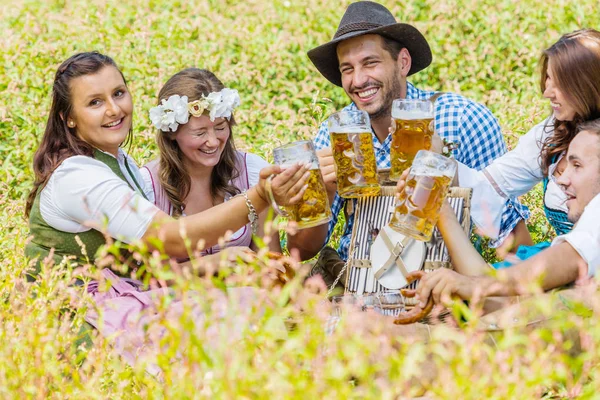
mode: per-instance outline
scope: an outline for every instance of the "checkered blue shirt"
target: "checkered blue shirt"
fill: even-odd
[[[460,147],[452,152],[456,160],[472,168],[480,170],[505,153],[507,149],[497,120],[487,108],[464,97],[453,93],[446,93],[439,97],[435,104],[435,131],[442,138],[452,142],[460,143]],[[500,235],[491,245],[498,246],[514,228],[519,220],[529,218],[529,209],[513,199],[508,201],[502,216]],[[378,168],[390,168],[390,156],[391,134],[381,144],[373,131],[373,144]],[[347,260],[354,218],[353,214],[348,216],[338,251],[342,259]],[[331,206],[333,217],[329,224],[327,243],[337,222],[339,214],[343,209],[349,199],[343,199],[336,193],[335,198]],[[322,124],[314,141],[317,150],[330,146],[330,136],[326,120]],[[437,92],[419,90],[414,85],[407,83],[407,98],[424,100],[429,98]],[[356,110],[357,106],[353,102],[343,110]]]

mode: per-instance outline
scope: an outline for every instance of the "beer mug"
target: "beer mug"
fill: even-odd
[[[350,111],[341,111],[330,116],[328,122],[331,140],[331,145],[337,177],[337,191],[340,196],[346,198],[355,198],[378,195],[380,191],[377,174],[377,170],[371,132],[369,115],[364,111],[354,110]]]
[[[304,194],[302,199],[296,204],[285,207],[289,219],[297,222],[300,229],[312,227],[329,222],[331,218],[331,212],[327,192],[319,166],[318,159],[312,141],[298,141],[274,149],[273,151],[275,164],[285,167],[299,162],[312,164],[309,171],[310,176],[307,182],[308,187]]]
[[[456,163],[448,158],[429,151],[422,150],[417,153],[410,170],[404,189],[400,194],[389,225],[392,229],[418,240],[427,241],[431,239],[432,233],[438,220],[440,211],[456,171]]]
[[[389,177],[392,180],[397,181],[404,170],[409,169],[415,156],[419,150],[430,150],[432,142],[432,136],[434,132],[433,122],[434,114],[434,106],[432,102],[428,100],[402,99],[395,99],[392,104],[392,140],[390,152],[391,167]]]

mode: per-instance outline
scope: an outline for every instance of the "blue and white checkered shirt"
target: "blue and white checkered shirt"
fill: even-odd
[[[454,159],[474,169],[481,170],[489,164],[496,158],[504,154],[507,150],[498,122],[491,112],[484,106],[459,95],[451,93],[446,93],[439,97],[435,104],[435,132],[442,138],[452,142],[460,143],[460,148],[453,150]],[[514,228],[519,220],[529,218],[529,209],[516,201],[509,200],[502,216],[500,235],[491,245],[498,246]],[[378,168],[390,168],[390,156],[391,134],[381,144],[373,131],[373,144]],[[348,216],[338,251],[342,259],[347,260],[354,218],[353,214]],[[347,199],[343,199],[336,193],[335,198],[331,206],[333,217],[329,224],[327,243],[337,222],[339,214],[346,205]],[[330,136],[326,120],[322,124],[314,141],[317,150],[330,146]],[[414,85],[407,83],[407,98],[424,100],[429,98],[437,92],[419,90]],[[353,102],[343,110],[356,110],[357,106]]]

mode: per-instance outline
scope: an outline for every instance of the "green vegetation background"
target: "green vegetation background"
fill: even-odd
[[[60,336],[53,323],[52,292],[58,289],[48,287],[43,305],[26,297],[16,278],[26,263],[21,254],[29,230],[22,216],[23,204],[32,182],[32,156],[43,133],[50,102],[51,83],[58,64],[76,52],[95,50],[111,55],[122,68],[132,92],[135,107],[133,156],[141,165],[157,155],[147,112],[155,103],[159,88],[173,73],[190,66],[210,69],[228,86],[239,90],[243,102],[236,114],[235,140],[238,147],[270,159],[272,148],[289,141],[312,138],[319,124],[330,113],[348,104],[344,92],[323,79],[307,58],[306,51],[331,39],[348,1],[313,0],[277,1],[165,1],[102,1],[65,0],[11,2],[0,1],[0,226],[0,295],[5,300],[0,307],[0,339],[4,344],[0,350],[0,397],[22,394],[34,398],[43,393],[59,397],[51,383],[58,381],[69,394],[103,398],[115,393],[111,387],[125,380],[129,395],[140,395],[142,384],[126,372],[111,373],[117,364],[105,358],[99,373],[72,377],[63,381],[65,366],[44,363],[53,358],[43,333],[48,328],[51,342]],[[549,114],[549,104],[540,96],[538,60],[542,50],[557,40],[561,34],[583,27],[600,27],[598,0],[479,0],[405,0],[383,2],[399,20],[415,24],[428,39],[434,56],[430,67],[410,78],[419,87],[460,93],[487,105],[498,118],[510,148],[520,136]],[[524,198],[534,214],[528,223],[537,241],[552,235],[541,214],[539,189]],[[243,394],[249,399],[269,392],[269,387],[256,387],[257,392]],[[82,389],[86,379],[97,385],[88,392]],[[311,381],[298,378],[310,393]],[[30,331],[39,325],[37,335]]]

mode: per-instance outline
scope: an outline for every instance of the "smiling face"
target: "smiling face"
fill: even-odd
[[[231,132],[228,120],[224,118],[216,118],[213,123],[207,115],[203,115],[199,117],[190,117],[189,122],[178,127],[175,139],[185,158],[185,164],[191,167],[203,167],[212,168],[218,164],[221,158],[222,154]]]
[[[113,66],[108,65],[100,69],[97,73],[85,75],[75,78],[71,81],[70,88],[72,107],[72,112],[67,118],[67,124],[70,128],[74,128],[78,137],[98,149],[117,155],[120,144],[124,142],[131,128],[133,105],[130,94],[120,72]]]
[[[563,188],[567,196],[568,218],[571,222],[577,222],[587,205],[596,195],[600,193],[600,135],[586,131],[582,131],[571,141],[567,155],[567,166],[557,181]]]
[[[382,36],[370,34],[356,37],[342,41],[337,48],[337,53],[343,88],[352,101],[356,104],[358,108],[367,112],[372,119],[389,118],[391,113],[391,106],[394,99],[406,97],[406,77],[410,67],[410,55],[406,49],[401,50],[396,61],[384,47],[384,42]]]
[[[566,95],[560,87],[553,71],[553,64],[552,59],[549,59],[546,75],[545,88],[543,95],[545,98],[549,99],[552,107],[555,118],[561,121],[571,121],[575,118],[576,112],[574,105],[568,100]]]

